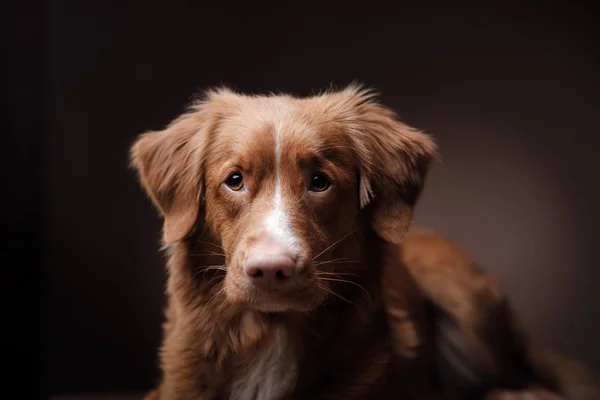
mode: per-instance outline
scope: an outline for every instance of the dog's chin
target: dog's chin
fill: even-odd
[[[260,312],[265,313],[283,313],[291,311],[295,309],[288,304],[274,301],[276,302],[260,302],[248,305],[253,309]]]
[[[251,309],[259,312],[266,313],[309,312],[317,308],[323,299],[316,293],[309,296],[297,296],[282,294],[283,293],[270,294],[259,291],[251,290],[247,292],[228,293],[228,300],[240,308]]]
[[[313,298],[299,299],[301,298],[287,299],[279,297],[275,298],[270,298],[270,296],[260,296],[260,299],[255,298],[246,302],[246,306],[260,312],[267,313],[303,312],[309,312],[318,307],[320,300]]]

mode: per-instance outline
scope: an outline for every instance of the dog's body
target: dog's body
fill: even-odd
[[[144,134],[132,148],[132,160],[149,195],[165,219],[164,240],[168,253],[168,303],[161,356],[162,383],[151,396],[161,399],[365,399],[388,398],[419,399],[461,399],[500,396],[510,398],[509,390],[567,393],[555,362],[522,333],[496,283],[470,260],[459,248],[430,232],[415,230],[407,235],[414,209],[429,167],[435,156],[435,146],[428,136],[397,121],[393,113],[372,101],[371,95],[352,86],[344,90],[304,99],[287,96],[244,96],[225,90],[211,93],[163,131]],[[506,393],[490,392],[495,389],[507,389]]]

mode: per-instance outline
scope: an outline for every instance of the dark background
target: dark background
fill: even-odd
[[[58,2],[13,2],[5,8],[3,28],[3,135],[10,143],[2,147],[3,193],[3,246],[6,250],[3,289],[10,327],[5,345],[12,358],[8,385],[37,396],[60,393],[142,391],[152,386],[157,376],[156,350],[159,343],[164,272],[159,251],[160,222],[128,166],[127,149],[139,132],[162,127],[181,112],[194,92],[223,83],[242,91],[278,90],[303,95],[356,80],[379,89],[384,103],[396,109],[405,121],[436,136],[444,161],[435,167],[417,213],[416,222],[436,229],[464,246],[500,280],[528,326],[543,342],[600,370],[600,273],[597,258],[600,195],[598,188],[598,118],[600,111],[600,55],[592,8],[582,4],[554,3],[538,6],[504,2],[486,7],[449,2],[447,7],[397,5],[394,9],[370,1],[329,8],[317,3],[232,5],[142,1]]]

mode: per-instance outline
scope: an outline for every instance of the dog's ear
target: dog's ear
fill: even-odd
[[[210,106],[210,100],[204,100],[190,107],[188,111],[170,123],[164,130],[147,132],[139,136],[130,149],[131,164],[137,171],[141,184],[164,219],[163,230],[163,244],[168,245],[182,239],[194,228],[199,216],[202,186],[202,168],[204,152],[210,132],[216,123],[216,114]]]
[[[393,243],[400,243],[411,225],[414,207],[421,193],[430,166],[437,158],[436,145],[428,135],[399,121],[394,112],[372,100],[373,95],[369,92],[357,92],[359,102],[356,107],[358,118],[354,127],[353,137],[360,168],[360,206],[368,212],[372,227],[376,234],[386,241]]]

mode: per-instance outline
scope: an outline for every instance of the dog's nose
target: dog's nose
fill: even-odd
[[[290,280],[294,273],[295,263],[291,257],[285,254],[254,254],[247,258],[245,266],[245,273],[257,284],[263,286],[269,286],[280,285]]]

